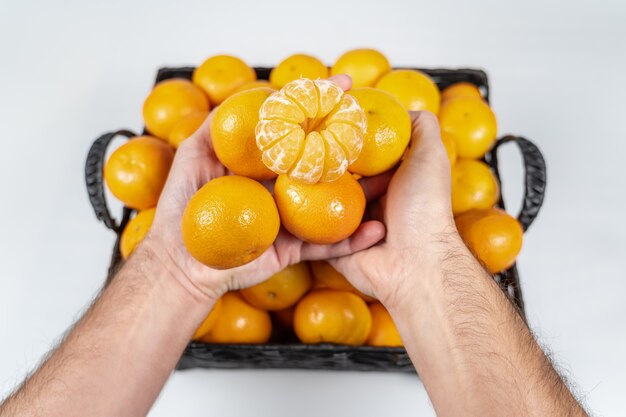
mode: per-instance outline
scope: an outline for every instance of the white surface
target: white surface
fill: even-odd
[[[518,133],[533,139],[543,150],[549,166],[549,187],[543,212],[528,234],[519,263],[528,315],[532,326],[597,415],[623,415],[626,339],[625,274],[623,265],[626,248],[624,155],[626,151],[626,3],[620,0],[599,2],[492,1],[446,2],[322,1],[299,6],[291,1],[220,2],[128,1],[68,1],[58,2],[7,1],[0,4],[0,126],[2,149],[0,156],[1,203],[0,208],[0,393],[2,397],[24,376],[85,307],[103,282],[114,236],[96,221],[88,202],[83,181],[83,164],[90,143],[98,134],[118,127],[141,128],[140,107],[159,66],[196,64],[209,55],[222,52],[235,53],[255,65],[272,65],[293,52],[306,51],[330,63],[345,49],[371,45],[384,51],[395,65],[486,68],[491,78],[493,103],[503,133]],[[434,415],[423,388],[416,378],[393,374],[286,371],[197,371],[175,373],[151,414],[155,417],[178,415],[197,416]],[[521,188],[519,158],[515,151],[506,150],[505,198],[518,202]]]

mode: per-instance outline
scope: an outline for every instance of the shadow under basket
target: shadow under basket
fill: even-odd
[[[402,372],[416,372],[405,349],[400,347],[379,347],[335,345],[331,344],[309,345],[298,343],[293,334],[275,332],[268,344],[208,344],[191,342],[185,350],[177,366],[178,369],[201,368],[220,368],[224,369],[247,368],[315,369]],[[120,236],[131,216],[132,210],[125,207],[118,221],[111,216],[105,196],[103,172],[107,147],[116,136],[130,138],[138,134],[128,130],[117,130],[103,135],[95,140],[88,154],[85,169],[85,178],[89,197],[97,218],[117,235],[106,282],[111,280],[122,263],[119,248]],[[546,185],[546,166],[542,154],[534,144],[523,137],[510,135],[499,138],[494,148],[485,156],[485,161],[492,169],[502,187],[498,169],[497,151],[505,144],[512,143],[517,145],[522,155],[524,167],[524,190],[523,205],[517,217],[525,232],[535,219],[542,204]],[[474,69],[418,69],[431,76],[441,89],[454,83],[463,81],[472,83],[479,87],[485,100],[489,101],[489,87],[486,72]],[[517,308],[521,316],[525,318],[523,301],[518,272],[515,265],[509,269],[496,274],[494,278],[506,295]],[[158,71],[156,82],[172,78],[192,79],[193,67],[163,68]],[[259,79],[268,79],[271,68],[255,68]],[[498,205],[504,209],[504,203],[501,198]]]

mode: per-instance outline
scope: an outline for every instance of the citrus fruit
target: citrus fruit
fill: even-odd
[[[447,100],[451,98],[459,97],[476,98],[482,100],[482,95],[479,88],[474,84],[467,82],[459,82],[446,87],[441,93],[441,100],[443,101]]]
[[[372,318],[372,327],[365,343],[365,344],[373,346],[383,346],[396,347],[404,345],[397,329],[390,314],[380,302],[375,302],[368,305]]]
[[[340,241],[350,236],[360,225],[366,203],[363,191],[359,183],[348,173],[344,173],[338,180],[326,183],[308,184],[293,180],[285,175],[280,175],[275,183],[274,196],[283,226],[296,237],[309,242],[321,244],[328,244]]]
[[[350,291],[358,295],[367,302],[375,301],[375,299],[362,293],[354,287],[350,283],[345,277],[326,261],[312,261],[310,264],[315,279],[313,283],[313,289],[321,289],[325,288],[339,290]]]
[[[329,70],[320,60],[313,56],[302,54],[296,54],[287,58],[281,62],[271,71],[269,79],[272,84],[281,87],[294,80],[301,78],[315,79],[326,78],[329,76]]]
[[[271,194],[259,183],[251,179],[239,176],[224,176],[212,180],[205,184],[189,201],[182,218],[182,237],[185,245],[192,256],[207,266],[219,269],[231,268],[245,264],[257,258],[272,245],[279,231],[280,221],[277,209]]]
[[[408,112],[396,98],[384,91],[368,87],[353,89],[349,92],[358,100],[366,115],[367,122],[362,149],[356,161],[352,162],[348,168],[350,172],[366,176],[372,176],[386,171],[393,167],[400,160],[406,149],[410,140],[411,132],[411,122]]]
[[[456,145],[454,140],[450,134],[446,132],[441,132],[441,138],[447,154],[451,167],[454,167],[457,161]]]
[[[183,118],[198,111],[209,112],[209,103],[206,96],[202,90],[189,81],[184,79],[170,79],[161,82],[156,85],[144,102],[143,107],[143,117],[146,128],[152,135],[163,139],[167,139],[174,125]]]
[[[407,110],[416,111],[426,110],[436,114],[438,113],[440,104],[440,93],[438,87],[428,75],[422,72],[415,70],[393,70],[380,78],[376,84],[376,88],[389,92],[397,98]]]
[[[245,84],[256,80],[256,75],[255,71],[239,58],[227,55],[218,55],[209,58],[196,68],[192,77],[193,83],[199,86],[208,96],[211,104],[216,105],[221,103],[239,87]]]
[[[140,210],[136,216],[131,219],[127,224],[120,238],[120,252],[123,259],[127,259],[134,250],[147,234],[152,224],[156,210],[155,208]]]
[[[331,69],[331,75],[348,74],[352,79],[352,88],[369,86],[373,87],[380,77],[392,70],[390,64],[386,57],[381,53],[373,49],[355,49],[347,52],[340,56]]]
[[[286,329],[293,329],[294,314],[295,310],[295,305],[285,309],[271,312],[272,314],[278,324],[282,327]]]
[[[233,94],[243,91],[249,90],[251,89],[264,87],[266,88],[270,88],[274,90],[278,90],[278,87],[271,83],[267,80],[255,80],[257,81],[252,81],[244,84],[239,87],[235,90],[234,89]]]
[[[490,273],[497,273],[512,266],[521,249],[523,240],[523,228],[517,220],[502,210],[495,208],[483,210],[472,210],[460,215],[455,218],[457,228],[460,235],[472,252],[485,266]]]
[[[191,136],[204,122],[208,116],[208,112],[204,111],[200,111],[191,114],[178,121],[171,130],[168,136],[168,142],[177,149],[182,142]]]
[[[222,296],[221,306],[211,330],[199,339],[208,343],[240,343],[244,344],[257,343],[266,343],[269,339],[271,335],[271,319],[269,313],[265,311],[254,307],[250,305],[236,292],[228,292]]]
[[[113,152],[105,165],[104,176],[106,183],[113,195],[129,207],[140,210],[155,207],[168,175],[174,156],[174,149],[167,143],[159,139],[148,136],[140,136],[131,139]]]
[[[328,80],[313,80],[302,78],[287,84],[278,92],[270,96],[261,107],[256,132],[257,147],[263,152],[262,157],[263,162],[269,169],[278,174],[286,174],[293,179],[307,183],[328,182],[338,179],[346,171],[348,164],[356,160],[361,150],[366,123],[365,114],[353,96],[344,93],[338,85]]]
[[[256,307],[266,310],[281,310],[289,307],[295,304],[310,288],[312,280],[308,265],[305,263],[299,263],[287,267],[260,284],[241,290],[241,294],[247,302]]]
[[[366,303],[353,292],[323,289],[310,292],[297,304],[294,314],[294,329],[296,334],[301,341],[308,344],[323,343],[332,343],[354,345],[361,345],[368,337],[372,323],[372,317]]]
[[[455,141],[458,158],[478,159],[482,157],[495,143],[497,132],[497,124],[495,116],[490,107],[483,101],[465,97],[457,97],[445,101],[442,105],[439,114],[439,119],[441,131],[451,134]]]
[[[210,127],[211,136],[213,147],[218,158],[226,168],[236,174],[260,180],[275,178],[276,174],[266,167],[262,159],[262,153],[257,147],[256,142],[255,129],[259,120],[259,110],[264,102],[274,91],[268,88],[257,88],[237,93],[225,100],[214,112]]]
[[[222,300],[220,297],[214,304],[212,309],[207,316],[196,330],[192,336],[192,340],[198,341],[209,332],[213,327],[220,313],[221,309]]]
[[[496,178],[487,165],[481,161],[471,160],[459,160],[452,170],[452,208],[455,215],[474,209],[485,209],[493,207],[499,199],[499,190]]]

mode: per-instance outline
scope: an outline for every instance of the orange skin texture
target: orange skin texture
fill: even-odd
[[[295,54],[282,61],[271,71],[269,79],[271,83],[279,87],[279,88],[296,79],[301,78],[308,78],[313,80],[321,78],[328,78],[329,74],[329,68],[317,58],[309,55],[301,54]]]
[[[168,142],[177,149],[182,142],[190,137],[204,122],[208,116],[209,113],[204,111],[200,111],[191,114],[182,119],[175,124],[168,136]]]
[[[458,158],[457,156],[456,145],[454,140],[450,134],[446,132],[441,132],[441,138],[447,153],[451,168],[455,166]]]
[[[260,183],[248,178],[237,176],[224,176],[213,179],[203,186],[190,200],[183,214],[182,223],[182,235],[183,241],[190,254],[201,263],[216,269],[228,269],[243,265],[259,257],[272,245],[278,234],[280,226],[280,219],[272,196]]]
[[[209,58],[202,63],[194,72],[192,78],[193,83],[200,87],[206,93],[209,98],[210,102],[213,106],[220,104],[238,88],[245,84],[252,82],[256,80],[256,75],[255,71],[239,58],[227,55],[218,55]]]
[[[371,346],[379,346],[398,347],[403,345],[400,335],[390,314],[380,302],[375,302],[368,305],[372,318],[372,325],[371,330],[365,343]]]
[[[140,136],[131,139],[112,153],[107,162],[104,171],[105,181],[112,194],[127,206],[139,210],[155,207],[167,178],[174,156],[174,149],[164,141],[150,136]]]
[[[332,343],[354,345],[362,345],[369,335],[372,324],[372,317],[366,303],[359,297],[351,292],[326,289],[311,291],[296,306],[294,316],[294,329],[296,334],[301,341],[308,344],[325,343]]]
[[[373,87],[380,78],[391,70],[390,64],[387,58],[381,53],[373,49],[355,49],[347,52],[339,57],[331,69],[331,75],[346,74],[352,78],[352,88],[365,87]]]
[[[442,131],[450,134],[455,141],[458,157],[464,159],[480,159],[490,150],[496,141],[497,129],[497,122],[494,113],[484,101],[473,98],[461,97],[456,97],[445,101],[442,105],[439,114],[439,118],[440,126]]]
[[[474,84],[467,82],[459,82],[446,87],[441,93],[441,100],[442,102],[451,98],[461,97],[474,98],[482,100],[483,98],[479,88]]]
[[[390,93],[397,97],[407,110],[412,111],[429,111],[436,115],[439,110],[441,97],[438,87],[428,75],[419,71],[413,70],[393,70],[381,78],[376,84],[376,88],[381,89]]]
[[[473,210],[460,215],[455,218],[457,228],[461,237],[469,248],[490,273],[497,273],[509,268],[514,264],[516,258],[521,250],[523,241],[523,230],[518,220],[498,208],[482,210]]]
[[[299,263],[287,267],[267,280],[252,287],[240,290],[241,294],[248,303],[258,308],[270,311],[282,310],[292,306],[309,290],[312,284],[312,277],[307,263]]]
[[[198,340],[208,343],[231,343],[254,344],[262,344],[267,342],[271,335],[272,326],[270,316],[268,312],[254,307],[250,305],[236,292],[228,292],[222,296],[222,304],[219,312],[211,330]]]
[[[495,176],[487,165],[481,161],[471,160],[461,160],[456,164],[452,170],[452,208],[455,215],[474,209],[487,209],[493,207],[499,199],[499,188]]]
[[[221,312],[222,300],[220,297],[214,304],[213,308],[197,329],[192,337],[192,340],[197,341],[201,340],[207,333],[212,330]]]
[[[276,91],[279,87],[266,80],[257,80],[255,81],[249,82],[244,84],[239,87],[234,91],[233,90],[233,94],[244,91],[257,88],[270,88]]]
[[[366,202],[363,190],[358,182],[347,172],[336,181],[324,183],[308,184],[292,180],[286,175],[279,175],[274,188],[274,197],[279,211],[283,226],[295,236],[305,241],[320,244],[329,244],[338,242],[352,235],[361,223]]]
[[[143,104],[143,117],[146,128],[151,134],[159,138],[167,139],[172,129],[180,120],[193,113],[200,112],[209,112],[210,106],[207,98],[202,90],[189,81],[184,79],[171,79],[160,82],[156,85]]]
[[[139,211],[136,216],[129,221],[124,230],[120,239],[120,252],[123,259],[127,259],[148,233],[154,219],[156,208],[152,208]]]
[[[339,272],[331,265],[326,261],[312,261],[310,264],[315,279],[313,285],[313,289],[324,289],[324,288],[347,291],[350,291],[358,295],[367,302],[375,301],[374,298],[366,295],[352,286],[345,276]]]
[[[271,179],[276,177],[275,173],[268,169],[262,161],[262,152],[257,148],[255,128],[259,120],[259,110],[263,102],[275,91],[268,88],[257,88],[237,93],[230,97],[215,110],[211,122],[210,128],[213,147],[218,158],[223,165],[235,174],[259,180]]]

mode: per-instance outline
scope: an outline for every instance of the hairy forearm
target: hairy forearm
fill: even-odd
[[[391,310],[412,360],[423,381],[438,415],[443,416],[476,415],[485,416],[540,416],[557,415],[582,416],[586,415],[574,398],[536,342],[525,323],[494,281],[477,262],[461,241],[455,238],[446,248],[446,253],[422,276],[411,279],[413,287],[402,304]]]
[[[139,416],[146,415],[176,363],[196,327],[212,307],[210,302],[181,285],[166,268],[160,267],[158,256],[146,245],[140,247],[64,340],[43,364],[0,408],[1,416]]]

